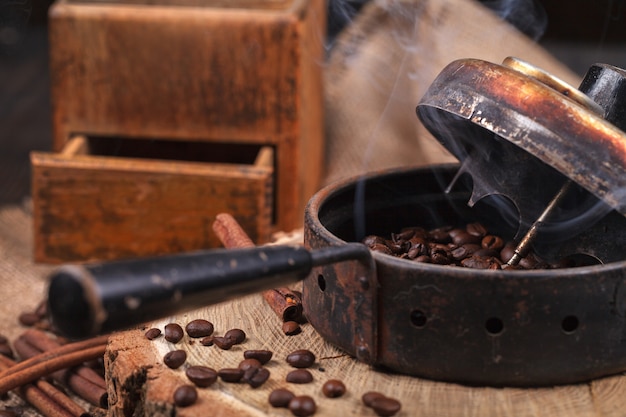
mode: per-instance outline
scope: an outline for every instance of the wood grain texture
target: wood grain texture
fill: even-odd
[[[219,212],[232,212],[255,240],[265,242],[269,240],[272,228],[272,167],[249,165],[195,163],[92,156],[33,153],[31,158],[33,169],[33,225],[35,233],[35,261],[51,263],[121,258],[154,255],[218,247],[220,243],[209,227]]]
[[[522,417],[566,416],[579,417],[621,417],[625,413],[626,376],[612,376],[585,384],[535,389],[474,387],[438,382],[407,376],[387,373],[358,362],[322,340],[310,325],[303,325],[303,333],[296,336],[285,336],[280,329],[280,321],[263,301],[260,293],[234,301],[206,308],[182,315],[168,318],[151,324],[162,329],[171,321],[183,325],[196,318],[204,318],[214,322],[217,336],[236,326],[246,331],[248,338],[243,344],[226,351],[214,347],[206,347],[186,337],[175,346],[161,338],[149,342],[143,335],[143,330],[133,330],[115,335],[109,347],[107,358],[108,374],[113,402],[110,411],[111,417],[124,416],[124,400],[128,395],[124,388],[140,393],[133,407],[143,407],[144,415],[205,416],[209,406],[214,416],[292,416],[288,410],[272,408],[268,402],[268,394],[275,388],[286,387],[295,393],[311,395],[318,404],[317,416],[376,416],[372,410],[363,406],[360,395],[370,390],[379,391],[402,401],[402,409],[398,416],[493,417],[511,416]],[[266,365],[271,373],[270,379],[261,387],[254,389],[245,384],[224,383],[220,381],[208,388],[199,389],[199,401],[189,408],[176,408],[171,405],[173,392],[177,386],[187,383],[183,368],[171,371],[162,364],[162,357],[172,349],[184,349],[189,353],[185,366],[201,364],[215,368],[234,367],[243,359],[242,352],[247,349],[268,349],[274,352],[273,359]],[[306,348],[316,353],[317,361],[311,369],[315,380],[310,384],[298,385],[285,382],[286,373],[293,369],[284,360],[292,350]],[[331,378],[342,379],[349,390],[343,398],[326,399],[321,392],[322,383]],[[415,360],[419,362],[419,352],[415,352]]]

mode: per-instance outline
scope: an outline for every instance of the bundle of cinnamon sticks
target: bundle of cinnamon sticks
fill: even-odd
[[[99,408],[106,408],[108,400],[104,377],[82,364],[86,362],[102,358],[105,352],[108,336],[102,336],[79,342],[63,344],[41,330],[29,329],[14,341],[13,345],[18,354],[24,360],[16,362],[7,356],[0,354],[0,395],[12,390],[46,417],[84,417],[92,415],[55,385],[45,378],[49,376],[56,382],[70,388],[77,396]]]

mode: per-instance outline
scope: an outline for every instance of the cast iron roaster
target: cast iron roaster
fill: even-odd
[[[323,338],[364,362],[397,372],[444,381],[501,386],[540,386],[579,382],[626,371],[626,218],[626,138],[625,71],[606,65],[593,65],[578,90],[525,62],[509,57],[502,65],[471,59],[452,62],[439,74],[417,107],[418,116],[439,141],[459,159],[460,164],[376,173],[328,186],[311,198],[305,213],[305,248],[282,246],[235,250],[221,250],[90,265],[61,266],[51,277],[48,298],[52,320],[60,330],[75,338],[122,328],[303,278],[303,303],[307,318]],[[517,239],[520,257],[532,246],[549,261],[564,257],[581,266],[538,270],[483,270],[418,263],[371,251],[357,242],[367,234],[387,235],[408,226],[462,225],[480,220],[494,233]]]

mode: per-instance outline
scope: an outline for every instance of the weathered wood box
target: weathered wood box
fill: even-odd
[[[322,173],[323,143],[322,64],[324,58],[325,8],[324,0],[234,0],[228,1],[166,0],[84,1],[58,0],[50,9],[49,29],[53,114],[53,152],[32,154],[35,261],[52,263],[141,256],[216,247],[218,243],[209,228],[215,215],[222,211],[232,213],[256,242],[265,242],[275,230],[290,230],[301,226],[305,204],[318,187]]]

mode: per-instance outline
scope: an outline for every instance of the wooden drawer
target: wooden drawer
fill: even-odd
[[[273,184],[273,150],[270,146],[171,141],[153,141],[77,136],[70,139],[60,153],[31,153],[35,260],[50,263],[126,258],[218,247],[219,242],[211,230],[211,225],[217,213],[226,212],[233,214],[255,242],[262,243],[268,240],[272,231],[274,199]]]

